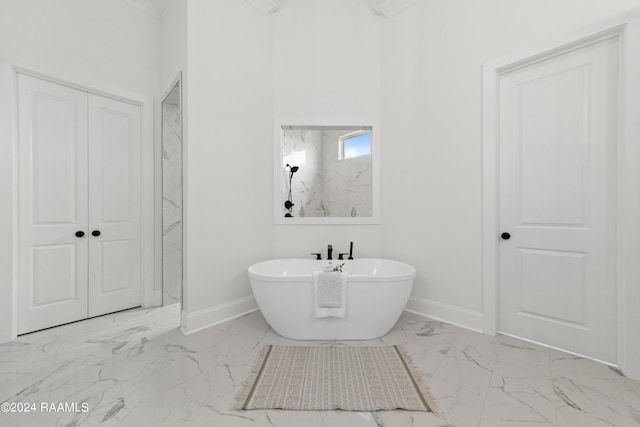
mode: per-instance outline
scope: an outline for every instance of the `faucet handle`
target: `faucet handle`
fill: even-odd
[[[316,256],[316,260],[322,260],[321,255],[321,253],[311,253],[311,255],[315,255]]]
[[[349,255],[349,253],[339,253],[338,261],[339,260],[344,260],[344,256],[347,255]]]

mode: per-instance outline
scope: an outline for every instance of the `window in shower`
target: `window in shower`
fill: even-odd
[[[361,130],[343,135],[339,137],[339,160],[343,160],[372,154],[371,153],[371,134],[370,130]]]

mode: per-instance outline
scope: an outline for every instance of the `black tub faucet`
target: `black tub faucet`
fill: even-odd
[[[328,247],[328,251],[327,260],[332,260],[332,253],[333,249],[331,244],[329,244]]]

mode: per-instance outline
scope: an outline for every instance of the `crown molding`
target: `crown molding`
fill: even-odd
[[[162,15],[167,6],[168,0],[123,0],[124,2],[148,15],[158,20],[162,19]]]
[[[282,6],[283,0],[243,0],[248,4],[263,14],[266,15],[277,12],[280,8]]]
[[[418,1],[419,0],[374,0],[374,9],[375,13],[379,15],[389,19],[397,15]]]
[[[397,15],[418,1],[419,0],[366,0],[373,3],[374,12],[378,15],[389,19]],[[160,20],[169,0],[121,0],[131,6],[156,19]],[[286,0],[243,0],[249,5],[264,15],[268,15],[279,11]]]

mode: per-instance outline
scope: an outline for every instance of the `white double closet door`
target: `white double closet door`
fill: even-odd
[[[26,75],[18,74],[19,210],[18,330],[20,334],[137,306],[141,304],[140,229],[140,172],[141,112],[139,106]]]

